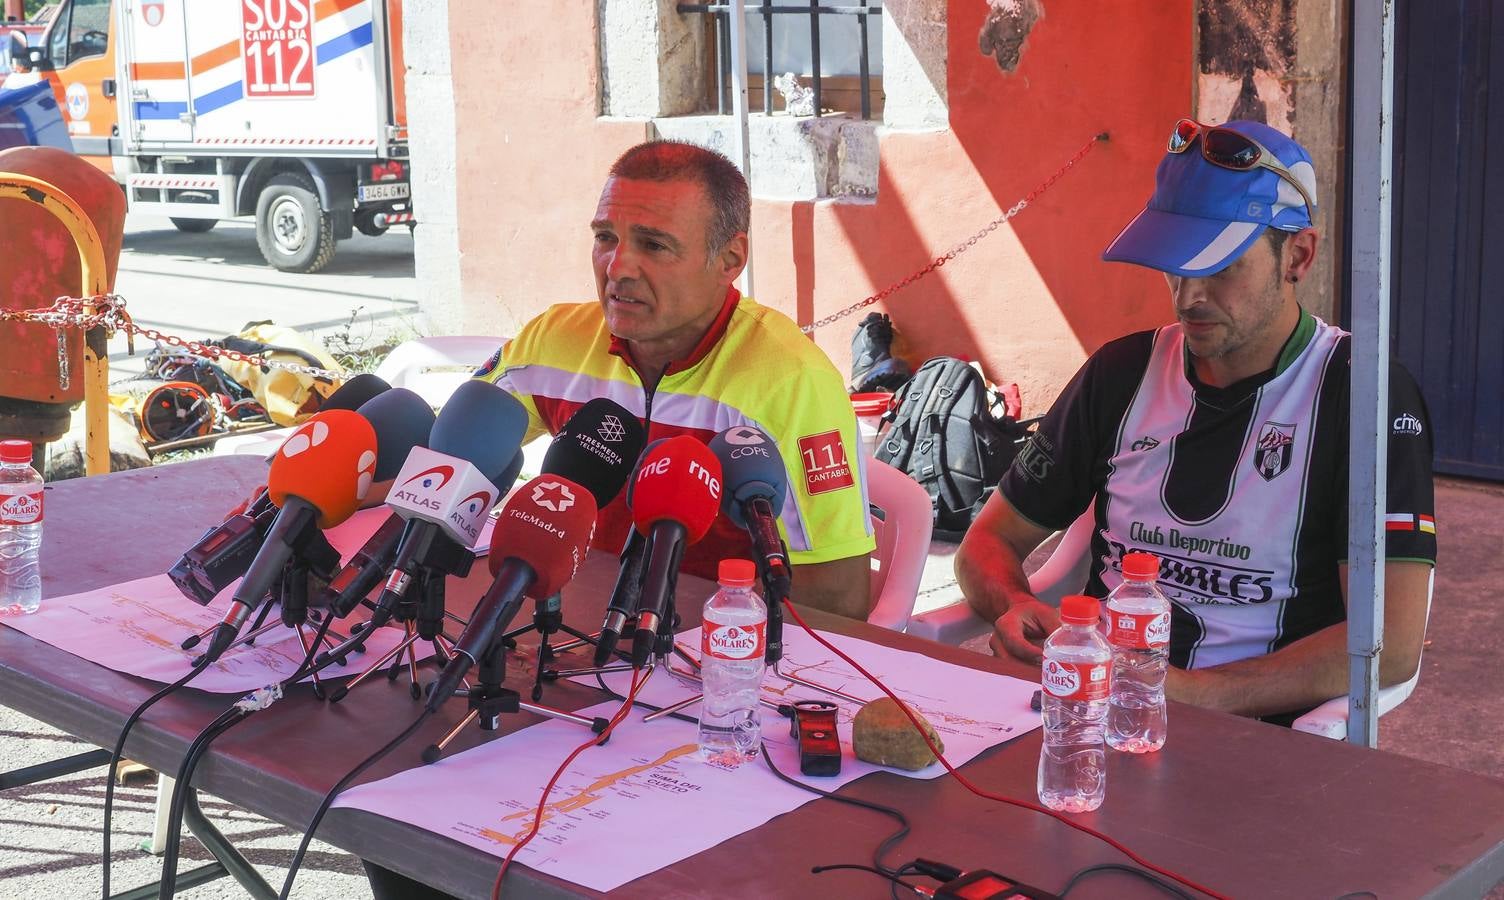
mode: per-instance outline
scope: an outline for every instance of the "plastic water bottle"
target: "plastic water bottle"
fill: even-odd
[[[1113,649],[1113,672],[1108,719],[1107,743],[1113,749],[1133,753],[1154,753],[1164,745],[1167,735],[1167,715],[1164,690],[1168,661],[1171,616],[1169,600],[1156,587],[1160,561],[1154,554],[1135,552],[1124,555],[1122,566],[1124,581],[1107,597],[1108,640]]]
[[[1087,812],[1099,808],[1105,796],[1106,768],[1105,731],[1113,651],[1099,631],[1100,605],[1097,599],[1084,596],[1066,596],[1060,605],[1061,625],[1044,644],[1041,684],[1042,692],[1043,741],[1038,772],[1037,789],[1040,802],[1051,809],[1068,812]]]
[[[43,478],[31,465],[32,443],[21,440],[0,441],[0,615],[33,613],[39,608],[41,597],[39,556],[43,521]]]
[[[756,572],[754,564],[749,560],[730,559],[721,561],[718,572],[719,589],[704,605],[702,624],[702,663],[703,694],[699,724],[699,748],[703,760],[727,765],[737,765],[756,756],[760,747],[759,691],[765,670],[767,608],[753,588]]]

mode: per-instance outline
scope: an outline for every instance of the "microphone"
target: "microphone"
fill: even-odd
[[[781,658],[781,603],[789,597],[792,575],[784,544],[778,530],[778,521],[786,494],[786,470],[775,441],[760,428],[743,424],[725,430],[710,441],[709,447],[721,464],[726,487],[721,498],[723,511],[740,527],[747,531],[752,541],[755,560],[768,602],[767,659],[771,664]]]
[[[485,655],[518,612],[525,596],[542,599],[553,595],[572,579],[593,535],[597,506],[589,489],[559,474],[543,474],[523,485],[509,499],[493,530],[488,563],[494,578],[454,646],[454,655],[438,677],[427,699],[427,709],[432,712],[455,693],[462,679],[481,657]]]
[[[591,492],[599,509],[611,503],[623,488],[635,467],[646,440],[645,432],[639,420],[618,403],[605,398],[595,398],[584,404],[567,421],[553,440],[543,458],[542,472],[566,475]]]
[[[656,644],[657,632],[668,613],[684,548],[702,539],[719,513],[722,475],[719,462],[705,445],[684,434],[653,443],[645,452],[628,497],[635,527],[650,539],[632,653],[633,668],[645,665]]]
[[[228,611],[212,636],[206,655],[212,661],[222,654],[252,611],[260,604],[292,555],[304,549],[321,529],[331,528],[352,516],[374,480],[378,438],[372,424],[359,414],[348,410],[330,410],[316,414],[296,430],[274,454],[268,478],[267,496],[278,509],[262,544],[235,593]]]
[[[379,483],[395,478],[412,448],[427,445],[435,417],[426,400],[410,390],[399,388],[386,391],[361,405],[357,411],[371,423],[376,431],[378,444],[374,480]],[[345,617],[373,590],[390,564],[403,528],[403,520],[393,513],[355,554],[329,581],[312,605],[330,609],[336,617]]]
[[[168,570],[169,577],[187,598],[206,606],[227,586],[244,575],[262,544],[278,510],[263,490],[242,510],[227,517],[221,524],[210,529]],[[354,410],[391,389],[385,381],[373,375],[361,374],[348,380],[325,400],[321,410],[339,409]],[[386,446],[386,439],[378,426],[378,452]],[[393,473],[382,476],[378,470],[377,481],[389,479]]]
[[[468,381],[456,390],[434,421],[427,446],[412,448],[387,497],[387,504],[406,522],[383,590],[371,618],[370,629],[388,622],[406,593],[418,568],[440,559],[444,568],[460,575],[467,571],[470,556],[459,551],[475,546],[483,520],[501,496],[496,481],[505,475],[516,456],[528,421],[525,408],[504,389],[482,381]]]
[[[598,508],[603,508],[614,500],[630,476],[643,449],[645,432],[637,418],[616,402],[598,397],[586,403],[572,416],[550,446],[544,457],[543,471],[564,474],[588,489],[594,497]],[[622,570],[614,587],[596,647],[597,666],[603,665],[614,649],[627,620],[635,610],[640,576],[643,539],[634,532],[622,554]]]

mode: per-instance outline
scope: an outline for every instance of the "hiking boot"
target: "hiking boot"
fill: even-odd
[[[852,360],[851,386],[854,393],[882,390],[897,391],[913,374],[907,364],[891,355],[893,332],[891,318],[886,314],[873,312],[867,315],[859,324],[851,342]]]

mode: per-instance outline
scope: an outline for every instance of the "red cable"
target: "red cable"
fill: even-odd
[[[504,859],[491,893],[492,900],[499,900],[502,882],[516,854],[537,835],[549,795],[564,772],[578,755],[590,747],[602,744],[632,709],[638,691],[646,681],[645,676],[639,681],[641,669],[633,670],[631,687],[625,701],[603,731],[575,748],[556,770],[546,786],[537,805],[533,824],[524,838],[514,846]]]
[[[804,622],[790,602],[785,601],[785,607],[798,625],[823,646],[834,653],[872,683],[897,704],[914,726],[931,751],[951,776],[972,793],[982,798],[1017,806],[1047,815],[1077,830],[1103,841],[1138,864],[1218,900],[1230,900],[1226,896],[1172,871],[1150,863],[1114,839],[1087,826],[1074,821],[1058,812],[1034,803],[984,791],[973,784],[956,769],[936,746],[914,713],[891,690],[854,660],[823,638]]]

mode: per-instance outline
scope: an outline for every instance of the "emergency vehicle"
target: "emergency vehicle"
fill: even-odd
[[[129,211],[165,215],[183,232],[207,232],[221,219],[254,218],[259,249],[272,266],[290,272],[316,272],[333,258],[336,243],[358,230],[376,236],[395,224],[412,225],[402,46],[402,0],[60,0],[38,47],[13,39],[8,49],[14,71],[5,88],[19,85],[23,70],[51,84],[75,152],[113,175],[126,191]]]

